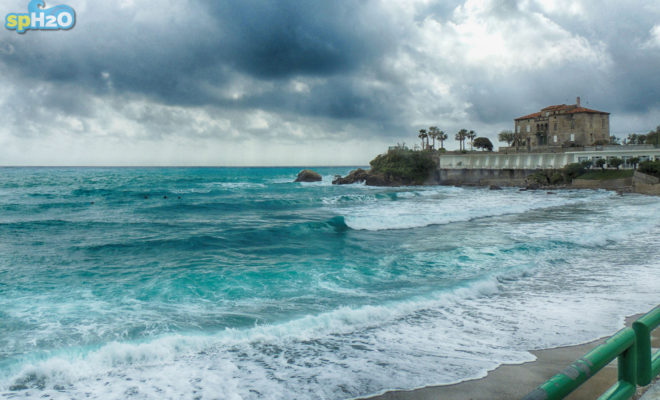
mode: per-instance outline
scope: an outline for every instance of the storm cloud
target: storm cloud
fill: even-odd
[[[286,164],[363,164],[389,144],[416,141],[416,130],[433,124],[450,133],[464,127],[494,139],[499,130],[511,128],[513,119],[551,104],[572,103],[578,95],[590,107],[612,112],[612,134],[647,131],[660,123],[660,6],[656,1],[636,2],[634,6],[614,2],[509,0],[425,1],[204,1],[200,0],[148,2],[144,0],[110,2],[67,0],[77,13],[77,24],[71,31],[15,33],[5,29],[0,37],[0,164],[182,164],[255,165]],[[25,12],[28,0],[3,1],[0,13]]]

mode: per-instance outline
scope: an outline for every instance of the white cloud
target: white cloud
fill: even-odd
[[[462,66],[479,68],[485,71],[510,74],[520,70],[539,69],[549,66],[558,66],[568,62],[587,62],[596,65],[607,65],[610,61],[602,43],[591,43],[585,38],[568,31],[542,14],[523,9],[505,10],[500,13],[494,12],[501,3],[494,0],[468,0],[463,6],[459,6],[450,20],[444,23],[431,19],[426,19],[421,27],[421,50],[426,55]]]
[[[649,33],[649,39],[644,43],[642,47],[648,49],[652,48],[656,48],[660,49],[660,24],[659,24],[652,27]]]
[[[532,0],[523,2],[523,7],[528,7],[531,5],[535,5],[541,8],[545,13],[550,14],[584,17],[586,14],[585,7],[581,1],[575,0]]]

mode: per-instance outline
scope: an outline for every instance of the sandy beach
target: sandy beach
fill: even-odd
[[[457,384],[436,386],[431,386],[409,391],[394,391],[368,398],[372,400],[490,400],[520,399],[528,393],[598,345],[604,342],[609,336],[585,344],[535,351],[530,352],[536,356],[536,361],[514,365],[503,365],[490,372],[484,378],[465,381]],[[566,398],[572,400],[594,400],[615,383],[617,375],[616,361],[611,363]],[[660,328],[653,333],[652,344],[654,348],[660,347]],[[626,326],[630,326],[635,320],[644,314],[640,314],[626,318]],[[648,387],[638,389],[638,396],[642,394]]]

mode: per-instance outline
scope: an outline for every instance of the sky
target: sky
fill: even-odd
[[[579,95],[584,106],[611,113],[611,133],[623,138],[630,132],[646,133],[660,124],[660,0],[622,2],[603,0],[476,0],[454,1],[414,0],[158,0],[54,0],[45,6],[67,5],[76,10],[76,25],[72,30],[14,32],[3,27],[7,13],[26,13],[29,0],[3,0],[0,9],[3,25],[0,32],[0,165],[177,165],[264,166],[363,165],[395,143],[417,144],[417,130],[435,125],[449,134],[448,149],[458,148],[453,136],[461,128],[472,129],[497,145],[497,132],[513,128],[513,119],[553,104],[573,104]]]

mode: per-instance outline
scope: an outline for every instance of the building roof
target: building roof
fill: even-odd
[[[579,106],[578,104],[570,105],[563,104],[559,105],[554,105],[543,108],[542,111],[519,117],[514,120],[518,120],[531,119],[541,117],[544,112],[557,112],[561,114],[591,113],[592,114],[605,114],[609,115],[611,113],[591,109]]]
[[[539,117],[543,114],[541,112],[538,112],[531,114],[517,118],[514,120],[530,119]]]

